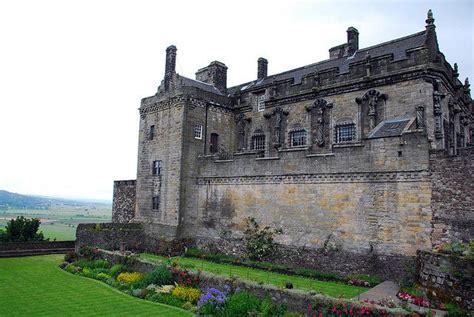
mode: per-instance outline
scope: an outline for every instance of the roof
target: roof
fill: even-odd
[[[302,78],[312,73],[328,70],[334,68],[338,68],[341,74],[349,72],[349,64],[365,60],[367,51],[372,58],[393,54],[393,61],[399,61],[407,58],[406,54],[407,50],[417,48],[423,46],[426,40],[426,31],[422,31],[411,35],[358,50],[352,56],[335,59],[330,59],[277,74],[268,76],[266,78],[228,88],[228,93],[232,94],[249,89],[273,83],[275,81],[280,81],[289,79],[293,79],[294,84],[301,83]]]
[[[401,136],[403,132],[412,119],[409,118],[402,118],[398,119],[387,120],[382,122],[368,135],[368,138],[377,138],[390,137]]]
[[[219,95],[223,95],[214,85],[200,81],[192,79],[179,75],[177,75],[177,84],[184,86],[199,88],[199,89]]]

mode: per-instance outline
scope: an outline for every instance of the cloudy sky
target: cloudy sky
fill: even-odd
[[[113,179],[135,179],[138,136],[138,109],[141,98],[155,93],[164,72],[165,48],[172,43],[178,47],[177,73],[193,78],[196,70],[217,59],[228,66],[228,87],[255,79],[258,56],[269,59],[269,74],[276,73],[326,59],[330,47],[345,43],[347,26],[355,26],[359,31],[361,48],[424,30],[426,13],[429,8],[433,10],[440,48],[450,63],[458,62],[460,78],[470,77],[474,83],[473,41],[474,1],[386,1],[221,1],[116,1],[83,0],[79,1],[51,0],[33,1],[0,1],[0,189],[22,193],[81,198],[112,199]]]

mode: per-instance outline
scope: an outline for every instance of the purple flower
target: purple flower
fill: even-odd
[[[226,297],[225,293],[215,288],[209,288],[205,294],[201,295],[201,296],[198,302],[198,306],[201,306],[206,304],[210,304],[214,306],[219,306],[224,304],[226,299]]]

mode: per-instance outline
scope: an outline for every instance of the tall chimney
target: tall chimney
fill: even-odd
[[[268,61],[264,58],[260,57],[258,60],[258,72],[257,77],[259,80],[264,78],[267,77]]]
[[[169,90],[170,86],[172,86],[173,79],[174,79],[176,64],[176,53],[177,49],[176,46],[172,45],[166,49],[166,57],[165,72],[164,83],[165,87],[165,91]]]
[[[347,55],[350,56],[354,54],[359,48],[359,33],[357,29],[351,26],[347,30],[347,44],[348,48]]]

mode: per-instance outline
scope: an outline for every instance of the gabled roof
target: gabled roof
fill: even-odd
[[[214,85],[200,81],[191,79],[177,74],[177,80],[176,84],[179,85],[183,86],[199,88],[199,89],[219,95],[223,95]]]
[[[411,35],[358,50],[352,56],[335,59],[330,59],[305,66],[281,73],[268,76],[266,78],[228,88],[228,93],[232,95],[239,92],[265,85],[270,84],[275,81],[280,81],[289,79],[293,79],[294,84],[300,83],[302,78],[310,74],[335,68],[338,68],[341,74],[349,72],[349,64],[362,61],[366,58],[367,52],[370,54],[371,58],[392,54],[394,62],[407,58],[406,51],[412,49],[422,47],[426,41],[426,31],[422,31]]]

